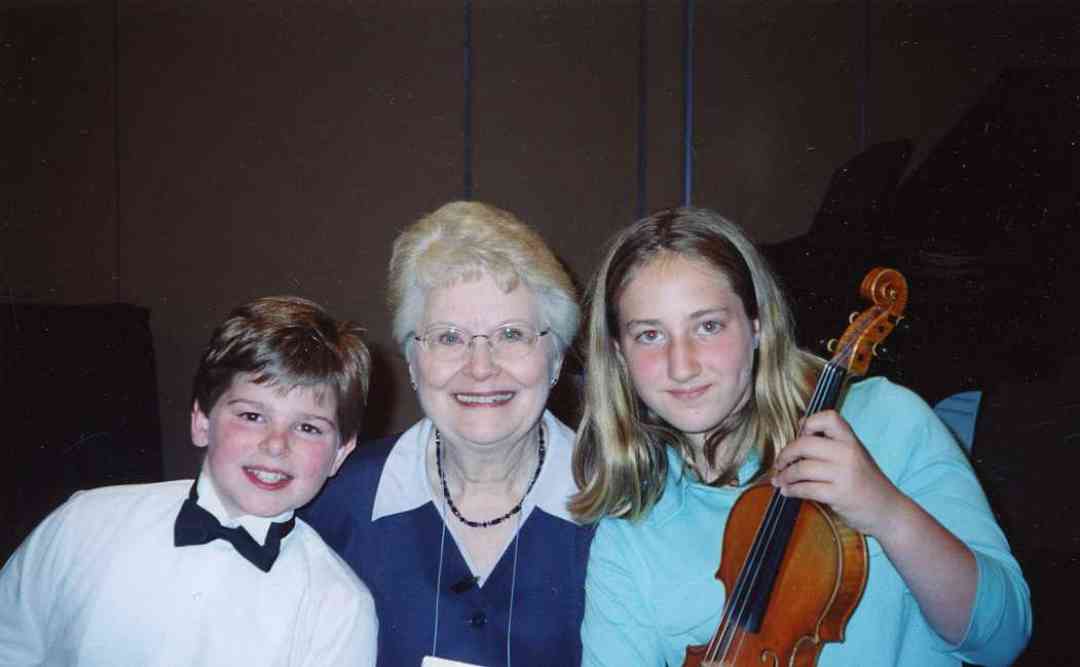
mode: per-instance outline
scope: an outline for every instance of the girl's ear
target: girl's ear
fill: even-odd
[[[193,444],[198,447],[203,448],[208,446],[209,442],[209,418],[201,409],[197,401],[193,402],[191,417],[191,435]]]

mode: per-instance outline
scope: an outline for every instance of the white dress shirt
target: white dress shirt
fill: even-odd
[[[174,547],[174,522],[193,482],[182,480],[156,484],[117,486],[76,493],[38,526],[0,571],[0,665],[159,666],[269,665],[287,667],[374,666],[376,654],[377,620],[370,591],[302,519],[282,541],[280,554],[269,573],[262,572],[238,554],[230,543],[219,539],[204,545]],[[199,503],[226,525],[242,525],[261,543],[271,520],[251,516],[228,522],[213,486],[203,477],[198,485]]]

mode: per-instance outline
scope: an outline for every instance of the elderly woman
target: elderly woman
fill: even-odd
[[[479,203],[449,203],[403,231],[393,245],[389,291],[394,336],[403,353],[424,417],[403,434],[360,446],[304,516],[372,589],[380,621],[378,664],[396,667],[419,666],[426,655],[483,666],[576,665],[580,662],[579,626],[583,613],[584,571],[591,531],[573,521],[566,503],[575,490],[571,472],[572,431],[544,408],[558,378],[564,354],[577,329],[579,314],[573,282],[539,236],[508,212]]]

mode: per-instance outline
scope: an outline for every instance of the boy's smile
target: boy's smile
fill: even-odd
[[[192,410],[192,439],[197,446],[209,448],[202,470],[211,480],[229,514],[234,517],[242,515],[273,517],[306,504],[319,490],[327,478],[335,473],[355,444],[355,438],[341,447],[333,393],[324,387],[296,387],[286,392],[277,386],[255,384],[248,373],[235,376],[232,384],[206,416],[197,404]]]
[[[293,477],[284,472],[269,470],[259,467],[244,467],[245,472],[251,479],[252,483],[270,490],[275,490],[284,487]]]

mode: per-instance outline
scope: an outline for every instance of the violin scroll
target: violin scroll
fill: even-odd
[[[894,269],[878,267],[871,270],[864,278],[860,287],[860,294],[874,304],[854,317],[837,344],[829,351],[837,350],[832,362],[845,368],[849,376],[860,376],[865,374],[878,346],[896,327],[902,319],[908,298],[907,282],[903,275]]]

